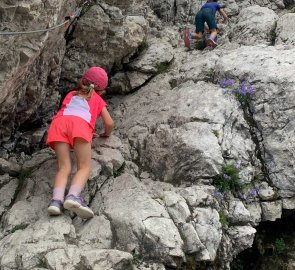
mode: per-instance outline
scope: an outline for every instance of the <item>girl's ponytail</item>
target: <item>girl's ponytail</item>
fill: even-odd
[[[94,90],[94,84],[90,83],[91,82],[83,83],[80,81],[78,84],[77,90],[75,94],[73,95],[83,95],[87,94],[86,99],[90,99],[92,97]]]

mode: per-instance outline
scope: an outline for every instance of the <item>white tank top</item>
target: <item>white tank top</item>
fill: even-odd
[[[82,97],[78,96],[73,96],[69,103],[67,105],[63,113],[63,115],[68,115],[77,116],[82,118],[89,123],[90,123],[91,118],[90,109],[89,105],[86,99]]]

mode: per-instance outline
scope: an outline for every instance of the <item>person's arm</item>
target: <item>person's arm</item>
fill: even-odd
[[[101,112],[100,116],[101,116],[104,123],[105,129],[103,133],[98,135],[101,137],[109,137],[111,135],[113,128],[114,122],[109,113],[106,107],[104,107]]]
[[[223,23],[226,23],[228,19],[228,17],[224,10],[224,8],[223,10],[222,8],[218,10],[219,14],[223,17]]]

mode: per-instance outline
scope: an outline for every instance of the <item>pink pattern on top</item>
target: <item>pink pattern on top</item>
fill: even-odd
[[[100,115],[102,110],[106,105],[105,101],[95,92],[93,93],[92,97],[88,100],[78,96],[74,96],[75,91],[70,91],[66,96],[63,101],[61,108],[57,113],[54,118],[65,115],[68,115],[77,116],[83,119],[87,122],[88,122],[94,132],[95,124],[97,119]]]

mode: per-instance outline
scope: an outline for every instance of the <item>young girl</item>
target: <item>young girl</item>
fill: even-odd
[[[87,219],[92,218],[94,214],[81,197],[80,194],[88,179],[90,174],[91,164],[91,143],[97,118],[101,117],[104,123],[105,128],[104,132],[98,136],[103,137],[109,137],[113,128],[113,121],[107,109],[104,100],[99,96],[103,94],[108,82],[108,76],[104,69],[97,67],[92,67],[87,70],[76,89],[68,93],[63,102],[61,108],[54,117],[49,128],[46,142],[55,152],[57,160],[58,168],[54,181],[53,196],[48,209],[49,215],[60,215],[63,207],[74,212],[82,218]],[[72,180],[70,188],[68,193],[64,201],[64,194],[71,168],[70,149],[74,150],[77,164],[77,171]]]
[[[225,24],[228,18],[227,15],[223,9],[217,2],[219,0],[209,0],[201,7],[200,11],[196,14],[195,18],[195,22],[196,28],[195,33],[190,33],[188,29],[184,29],[184,38],[186,47],[190,48],[190,43],[189,39],[202,39],[202,38],[204,31],[205,23],[207,23],[210,32],[210,36],[207,40],[207,45],[213,47],[211,48],[215,48],[217,45],[216,41],[217,33],[217,25],[215,19],[216,11],[218,11],[223,18],[225,20],[223,21]]]

